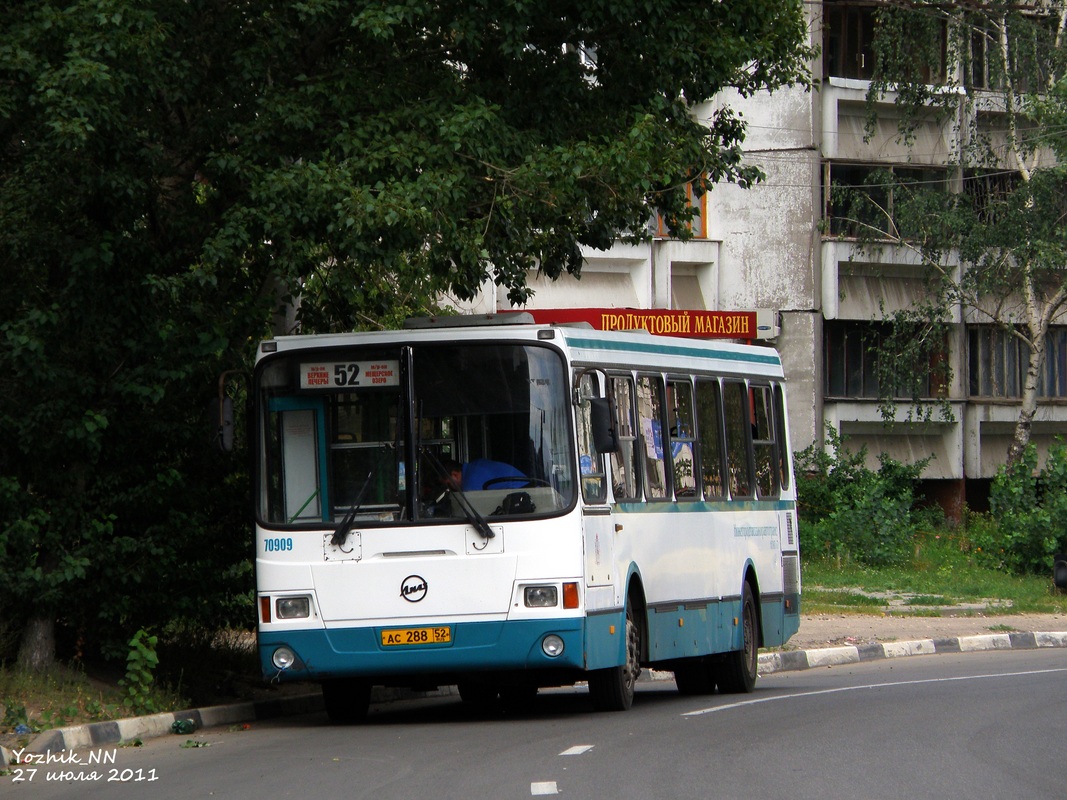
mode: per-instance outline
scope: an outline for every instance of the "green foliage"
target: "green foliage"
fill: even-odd
[[[123,705],[135,715],[156,713],[160,710],[153,692],[154,672],[159,662],[156,650],[158,638],[140,628],[129,642],[130,649],[127,657],[125,678],[120,681],[120,686],[124,687],[125,695]]]
[[[850,452],[833,429],[827,428],[827,440],[833,454],[814,444],[795,455],[802,548],[809,557],[830,558],[870,567],[898,566],[923,560],[922,551],[936,540],[954,541],[959,554],[957,559],[1021,575],[1050,576],[1053,554],[1067,551],[1067,446],[1059,443],[1051,447],[1044,467],[1038,471],[1036,448],[1028,445],[1021,460],[1001,467],[992,485],[989,515],[968,513],[961,531],[948,532],[937,509],[916,507],[915,486],[927,461],[907,467],[882,454],[877,472],[865,467],[866,451]]]
[[[865,565],[880,566],[903,563],[912,553],[916,534],[929,524],[931,511],[916,509],[915,486],[929,458],[912,465],[904,465],[883,454],[879,455],[879,469],[874,471],[865,466],[867,455],[866,447],[852,453],[845,448],[845,441],[832,426],[827,426],[827,441],[833,453],[828,453],[818,442],[795,454],[801,543],[802,550],[809,554],[844,559]]]
[[[1027,446],[1020,461],[1000,467],[993,482],[990,499],[990,513],[988,522],[979,521],[973,528],[972,541],[986,563],[1020,574],[1051,575],[1053,555],[1067,550],[1067,449],[1062,442],[1050,447],[1045,466],[1038,471],[1036,448],[1032,445]]]
[[[578,274],[580,246],[607,247],[620,232],[642,232],[654,207],[682,233],[691,214],[685,183],[700,176],[749,185],[762,174],[741,161],[744,124],[726,108],[701,125],[690,106],[731,85],[743,94],[807,80],[807,30],[800,0],[717,3],[671,0],[656,3],[604,0],[558,9],[528,2],[368,2],[264,0],[251,4],[117,0],[11,0],[0,25],[0,447],[0,576],[7,620],[58,619],[89,647],[120,655],[126,644],[112,632],[182,620],[223,625],[252,616],[251,534],[244,507],[250,486],[239,455],[225,461],[209,450],[202,412],[220,371],[249,365],[255,341],[271,331],[280,305],[297,306],[305,332],[394,325],[447,290],[467,298],[489,277],[517,304],[528,296],[527,273]]]
[[[973,523],[991,524],[987,516],[968,515],[965,526],[950,529],[942,526],[935,527],[919,536],[912,558],[898,565],[874,567],[847,561],[806,556],[804,566],[804,605],[809,611],[840,613],[850,608],[843,603],[847,598],[853,611],[857,602],[856,590],[867,596],[879,597],[878,602],[885,608],[885,593],[945,597],[944,605],[967,604],[971,609],[961,608],[957,613],[1067,613],[1067,597],[1052,591],[1048,570],[1038,576],[1018,575],[985,560],[983,552],[977,550],[972,540],[975,530]]]
[[[100,681],[92,682],[82,671],[58,665],[39,673],[0,666],[0,733],[11,733],[18,724],[25,725],[32,732],[78,723],[117,718],[122,707],[120,694],[113,688]]]
[[[29,727],[29,719],[25,705],[8,699],[3,700],[4,711],[4,715],[0,723],[0,730],[7,732],[13,731],[18,725],[25,725]]]

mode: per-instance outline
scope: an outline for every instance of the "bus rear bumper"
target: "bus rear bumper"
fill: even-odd
[[[542,670],[582,670],[585,665],[585,621],[581,618],[547,620],[455,623],[450,626],[450,641],[437,644],[384,644],[383,634],[397,630],[395,626],[381,627],[377,626],[305,630],[260,631],[257,637],[263,677],[273,681],[319,680],[342,677],[366,677],[376,682],[415,682],[419,676],[438,676],[438,683],[449,683],[448,678],[476,672],[500,672]],[[285,650],[292,654],[290,667],[278,668],[289,658]],[[548,654],[558,647],[561,642],[563,650],[554,656]]]

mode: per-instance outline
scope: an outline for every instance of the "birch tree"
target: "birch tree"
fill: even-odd
[[[988,324],[1023,343],[1026,365],[1019,392],[1018,414],[1007,458],[1014,464],[1026,449],[1039,403],[1049,327],[1063,316],[1067,299],[1067,173],[1062,165],[1067,137],[1067,52],[1067,2],[1056,0],[984,0],[964,3],[931,1],[927,2],[883,2],[875,13],[876,68],[868,96],[868,133],[873,133],[879,112],[891,100],[901,141],[912,142],[918,127],[933,120],[947,131],[954,144],[945,185],[933,188],[920,182],[905,182],[886,172],[874,180],[881,192],[861,192],[853,206],[867,246],[889,243],[913,251],[925,266],[930,294],[912,310],[894,315],[899,334],[889,347],[914,358],[916,349],[930,351],[943,346],[946,321],[956,307],[969,324]],[[914,373],[914,363],[886,355],[884,387],[898,385]],[[880,200],[892,192],[892,206]],[[946,386],[950,375],[938,376]]]

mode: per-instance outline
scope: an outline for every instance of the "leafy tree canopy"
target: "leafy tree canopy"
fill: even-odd
[[[139,626],[208,605],[223,587],[233,595],[247,577],[240,552],[250,552],[232,502],[243,484],[239,471],[229,478],[203,453],[199,413],[220,368],[242,363],[281,301],[297,299],[305,331],[388,324],[446,288],[467,297],[489,276],[521,303],[531,267],[553,277],[580,270],[580,245],[607,247],[620,232],[642,231],[653,206],[682,228],[688,212],[684,184],[699,176],[750,183],[761,175],[741,161],[742,122],[725,108],[706,126],[694,119],[690,106],[729,86],[745,94],[806,79],[807,36],[801,1],[589,0],[580,3],[515,0],[292,1],[11,0],[0,28],[0,336],[0,575],[11,620],[63,616],[80,628],[128,626],[115,633],[120,642]],[[182,565],[191,569],[181,590],[171,584]]]

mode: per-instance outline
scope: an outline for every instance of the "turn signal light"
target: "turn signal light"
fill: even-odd
[[[566,609],[577,609],[579,606],[579,599],[578,584],[574,582],[563,583],[563,607]]]

